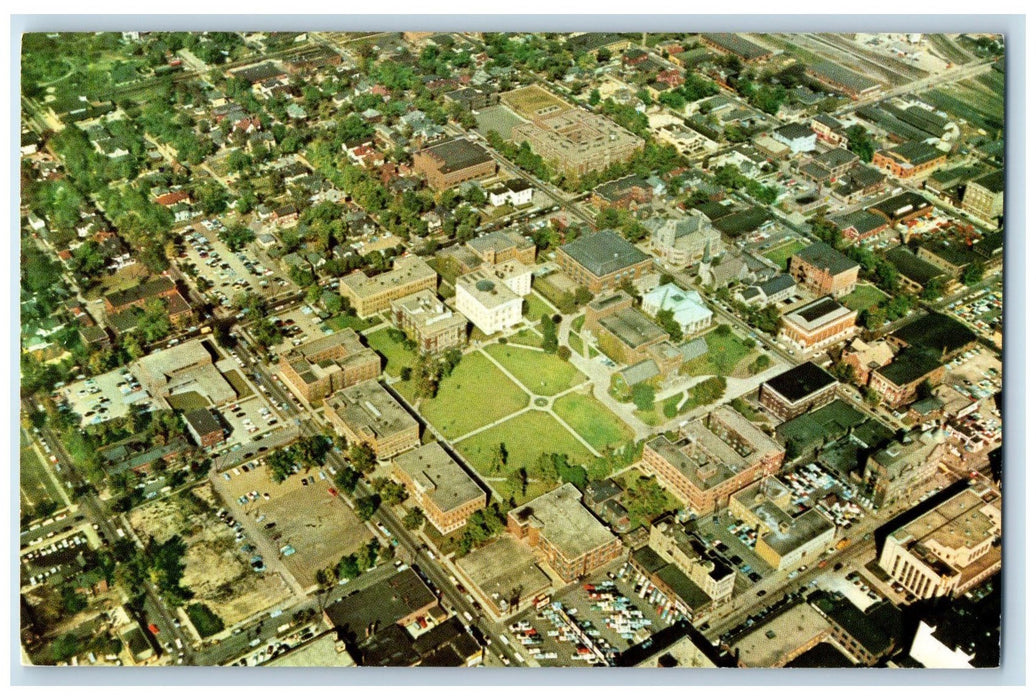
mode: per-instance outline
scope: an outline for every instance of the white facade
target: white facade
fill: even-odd
[[[522,321],[522,298],[531,292],[532,269],[514,260],[485,269],[480,269],[458,277],[456,281],[456,309],[470,320],[479,330],[488,335],[510,328]]]
[[[969,655],[961,649],[951,649],[933,636],[935,628],[921,621],[909,653],[910,657],[926,668],[933,669],[958,669],[973,668],[970,662],[974,655]]]
[[[519,206],[531,203],[533,194],[533,190],[531,186],[524,187],[526,188],[512,189],[505,187],[499,190],[494,189],[489,192],[489,199],[491,206],[498,207],[508,203],[514,206]]]

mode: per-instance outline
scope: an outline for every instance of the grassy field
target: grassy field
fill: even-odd
[[[547,108],[554,107],[562,109],[568,107],[565,102],[540,86],[533,85],[511,92],[508,96],[509,106],[521,116],[530,119],[538,112]]]
[[[568,340],[568,344],[572,350],[582,356],[586,356],[583,340],[574,332],[570,331]]]
[[[536,295],[530,294],[525,298],[524,305],[526,307],[523,313],[525,317],[533,321],[539,321],[543,315],[553,316],[556,312],[549,305]]]
[[[383,371],[393,376],[399,376],[402,367],[415,365],[416,360],[415,353],[405,348],[402,343],[395,341],[390,337],[388,328],[384,328],[366,336],[368,345],[388,361]]]
[[[886,294],[872,285],[858,285],[854,291],[840,300],[847,308],[857,311],[868,309],[888,298]]]
[[[791,256],[806,246],[800,240],[792,240],[781,244],[763,253],[765,257],[781,267],[783,269],[787,269],[787,263]]]
[[[501,345],[490,345],[485,350],[491,355],[533,393],[547,396],[554,395],[585,381],[586,377],[568,362],[551,355],[531,349]]]
[[[59,505],[63,505],[63,500],[57,492],[52,480],[47,476],[44,465],[35,451],[29,445],[25,444],[23,435],[23,443],[20,450],[20,480],[21,506],[23,510],[48,500]]]
[[[508,343],[515,345],[522,345],[531,347],[540,348],[542,344],[542,336],[531,329],[522,329],[517,333],[508,337]]]
[[[622,420],[609,411],[606,407],[593,397],[577,393],[571,393],[558,399],[554,405],[554,411],[585,440],[600,452],[632,439],[632,433]]]
[[[362,319],[356,316],[349,316],[342,314],[327,319],[325,323],[330,329],[336,332],[347,328],[351,328],[359,332],[367,329],[379,322],[377,318],[367,319]]]
[[[552,415],[536,410],[520,414],[499,425],[482,432],[457,444],[458,449],[505,499],[513,493],[507,482],[498,479],[513,471],[523,467],[528,471],[543,452],[566,453],[574,463],[585,463],[593,457]],[[525,502],[548,490],[549,486],[530,482],[524,497],[519,491],[513,494],[518,502]],[[490,467],[497,449],[502,442],[507,453],[506,471],[494,473]]]
[[[509,415],[525,407],[528,403],[528,396],[485,357],[477,353],[466,355],[450,376],[441,382],[437,396],[433,399],[424,399],[419,411],[448,438],[455,438]]]
[[[688,376],[709,375],[728,376],[743,358],[753,351],[746,348],[741,339],[733,333],[723,336],[717,330],[713,330],[704,336],[709,349],[708,353],[692,360],[685,364],[682,372]]]

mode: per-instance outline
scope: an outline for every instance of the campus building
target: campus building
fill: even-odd
[[[583,506],[579,490],[569,482],[508,512],[507,528],[510,533],[540,552],[546,564],[563,580],[570,582],[604,565],[618,557],[622,551],[621,541],[614,535]]]
[[[835,398],[838,383],[836,379],[812,362],[806,362],[764,382],[760,387],[758,402],[783,422],[828,403]]]
[[[391,302],[392,317],[396,326],[405,332],[417,345],[420,352],[427,353],[437,353],[452,348],[464,346],[467,335],[467,323],[463,317],[452,312],[431,290],[422,290],[416,293]]]
[[[728,406],[721,406],[705,418],[694,421],[681,429],[681,436],[675,443],[662,434],[645,443],[642,462],[649,473],[655,475],[690,508],[699,514],[711,513],[725,505],[732,494],[763,477],[777,472],[785,453],[784,448],[741,415]]]
[[[861,492],[878,508],[900,501],[909,500],[915,489],[925,487],[936,474],[947,449],[945,434],[937,428],[927,432],[915,431],[898,440],[894,440],[884,448],[871,454],[863,467]]]
[[[783,316],[779,333],[779,338],[788,342],[801,351],[806,352],[843,340],[854,332],[857,312],[849,310],[830,297],[825,296],[789,312]]]
[[[281,357],[279,367],[281,373],[286,382],[296,393],[309,402],[321,399],[340,389],[377,377],[381,371],[381,358],[377,353],[362,344],[357,333],[351,329],[345,329],[331,335],[318,338],[293,349]]]
[[[350,444],[366,443],[374,452],[378,459],[386,459],[417,446],[420,442],[420,428],[418,423],[377,380],[371,379],[336,392],[326,401],[325,414],[329,422],[338,434],[344,436]]]
[[[878,564],[895,581],[916,597],[922,599],[945,596],[959,596],[999,571],[1001,566],[1001,496],[991,488],[975,485],[932,508],[888,535],[881,549]]]
[[[437,274],[422,258],[415,256],[408,256],[403,258],[397,258],[392,270],[370,277],[358,270],[342,278],[340,284],[340,292],[350,303],[359,317],[367,317],[390,308],[391,302],[423,290],[435,291],[437,284]]]
[[[830,295],[838,299],[852,292],[855,288],[860,265],[825,243],[817,242],[798,251],[792,255],[789,266],[789,274],[806,289],[817,295]]]
[[[430,147],[415,153],[413,157],[415,171],[425,176],[431,188],[437,191],[442,191],[468,181],[494,176],[496,169],[496,164],[489,152],[483,147],[464,138],[458,138],[453,140]]]
[[[972,181],[967,184],[962,201],[962,206],[965,210],[986,222],[995,225],[1004,212],[1004,174],[1002,170],[987,174]]]
[[[580,285],[585,287],[593,294],[618,287],[625,280],[632,281],[650,272],[653,263],[652,258],[638,249],[614,230],[606,229],[580,238],[557,249],[556,261],[561,271]]]
[[[670,264],[682,268],[703,260],[711,260],[723,251],[720,232],[712,226],[708,217],[694,209],[683,218],[656,217],[645,222],[645,226],[651,234],[650,240],[653,251]]]
[[[666,561],[672,563],[711,599],[720,602],[727,600],[733,595],[736,573],[723,558],[718,557],[694,532],[694,525],[683,526],[671,514],[651,524],[648,543],[651,548]]]
[[[491,232],[467,241],[466,247],[477,256],[484,264],[493,265],[511,261],[515,261],[527,265],[535,265],[536,247],[532,240],[515,229],[503,229],[498,231]]]
[[[532,272],[528,266],[515,260],[490,267],[479,269],[458,277],[455,282],[457,310],[471,321],[482,333],[489,335],[512,327],[521,322],[523,298],[530,293]]]
[[[926,382],[934,386],[940,382],[945,372],[945,366],[936,359],[924,354],[907,352],[899,355],[889,363],[870,372],[869,386],[881,396],[883,402],[891,408],[896,409],[912,402],[917,396],[919,388]]]
[[[446,534],[464,526],[469,516],[486,505],[487,495],[478,484],[446,451],[437,441],[396,456],[393,460],[393,476],[407,487],[408,493],[412,496],[428,519],[440,533]]]
[[[668,283],[655,288],[643,296],[642,306],[643,312],[653,317],[661,311],[667,311],[672,312],[674,321],[679,325],[683,335],[689,335],[703,331],[711,325],[713,320],[713,313],[704,303],[699,293],[695,291],[686,291],[672,283]]]

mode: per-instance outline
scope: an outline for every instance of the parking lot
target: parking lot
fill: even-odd
[[[737,572],[735,587],[735,596],[758,583],[774,570],[755,553],[753,536],[744,525],[723,511],[710,517],[700,518],[697,522],[697,530],[706,541],[712,543],[716,551],[727,558]]]
[[[145,407],[153,405],[151,399],[128,369],[120,369],[105,374],[75,382],[59,391],[60,396],[66,399],[72,411],[81,417],[83,426],[97,424],[127,415],[132,404],[139,404]]]
[[[1003,296],[1002,287],[979,292],[956,302],[951,303],[947,309],[948,312],[981,331],[988,334],[992,331],[992,325],[1003,320]]]
[[[945,382],[954,386],[962,393],[975,399],[987,398],[1001,389],[1002,379],[1002,364],[989,349],[979,347],[968,351],[951,361],[947,366],[948,373]]]
[[[539,611],[530,610],[512,623],[507,634],[509,644],[524,657],[530,658],[541,666],[568,666],[581,662],[589,664],[606,663],[609,658],[675,622],[679,617],[659,592],[637,584],[637,576],[628,563],[611,566],[606,575],[593,579],[588,584],[573,586],[556,596]]]
[[[222,410],[222,415],[230,426],[231,432],[228,442],[231,446],[235,443],[245,444],[259,440],[266,434],[282,427],[283,419],[277,417],[262,396],[254,394],[247,399],[231,403]]]
[[[331,492],[333,474],[329,468],[294,474],[279,485],[270,479],[268,467],[259,459],[229,470],[212,480],[231,515],[249,526],[236,534],[244,540],[249,529],[266,540],[264,549],[268,556],[277,556],[303,589],[314,584],[316,571],[336,564],[341,557],[353,552],[374,537],[372,530],[358,519],[345,502]]]
[[[280,312],[269,319],[282,331],[284,339],[280,344],[272,347],[271,352],[278,355],[286,353],[294,347],[298,347],[304,343],[332,333],[333,331],[325,325],[314,309],[306,305],[291,310]]]
[[[840,528],[849,529],[862,515],[862,510],[851,499],[853,494],[849,487],[815,465],[811,463],[791,472],[782,474],[777,478],[792,491],[793,503],[800,513],[815,505]]]
[[[281,274],[267,267],[246,251],[231,252],[219,238],[218,233],[223,224],[212,220],[200,223],[193,233],[186,233],[184,240],[184,253],[182,259],[194,265],[198,272],[199,278],[205,280],[211,288],[207,293],[225,306],[229,306],[237,294],[250,292],[270,294],[294,289],[294,285]]]
[[[22,587],[38,585],[48,580],[53,586],[60,583],[68,576],[73,576],[81,570],[76,561],[78,556],[90,549],[85,533],[76,530],[61,538],[21,554],[20,583]]]

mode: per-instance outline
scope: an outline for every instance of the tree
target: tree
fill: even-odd
[[[356,513],[361,521],[367,521],[374,515],[381,503],[381,497],[377,494],[373,494],[369,496],[358,498],[356,501]]]
[[[571,349],[567,346],[559,346],[557,351],[557,355],[561,360],[568,361],[570,358],[572,353]]]
[[[366,443],[359,442],[352,445],[350,449],[349,458],[355,468],[363,474],[372,471],[376,463],[376,455],[373,449]]]
[[[860,157],[862,162],[869,163],[873,156],[874,150],[874,146],[865,128],[859,124],[855,124],[846,129],[846,135],[848,139],[847,148]]]
[[[505,443],[501,442],[496,447],[493,452],[491,462],[491,468],[495,473],[499,473],[506,468],[508,457],[508,452]]]
[[[524,498],[527,492],[528,482],[528,475],[524,467],[520,467],[509,474],[506,480],[508,486],[512,492],[516,492],[520,490],[523,498]]]
[[[653,409],[656,395],[655,389],[652,385],[641,382],[636,384],[632,388],[632,399],[637,408],[643,411],[650,411]]]
[[[969,286],[976,284],[982,280],[985,272],[984,265],[980,262],[976,261],[966,266],[962,272],[960,280],[964,285]]]
[[[360,472],[349,467],[341,468],[335,475],[334,480],[335,484],[344,492],[348,494],[352,494],[361,476]]]
[[[412,531],[420,529],[423,525],[425,521],[425,517],[419,508],[415,507],[411,507],[407,512],[402,520],[404,527]]]
[[[553,354],[557,351],[558,347],[557,326],[551,317],[544,313],[541,317],[541,322],[543,339],[541,347],[547,354]]]

